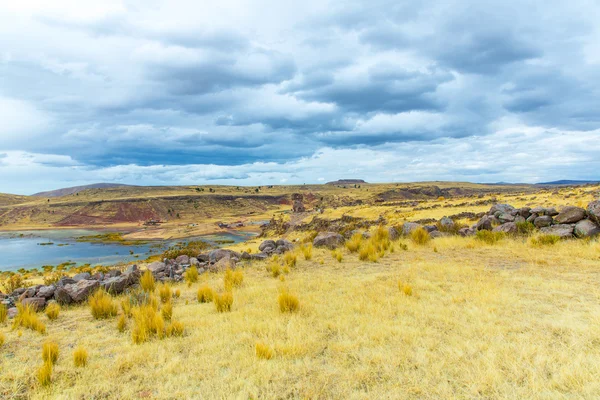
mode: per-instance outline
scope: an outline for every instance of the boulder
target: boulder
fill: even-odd
[[[487,215],[485,215],[478,221],[475,227],[476,231],[486,230],[491,231],[493,227],[492,222],[493,222],[493,218]]]
[[[527,219],[531,214],[531,208],[529,207],[523,207],[518,210],[518,214],[525,219]]]
[[[37,311],[40,311],[44,309],[46,304],[46,299],[42,297],[33,297],[29,298],[23,299],[21,303],[24,305],[28,305],[32,307]]]
[[[588,204],[587,211],[588,214],[590,219],[597,224],[600,225],[600,200],[596,200]]]
[[[536,218],[538,218],[539,215],[535,213],[531,213],[529,217],[525,220],[533,224]]]
[[[493,232],[503,232],[509,234],[515,234],[519,231],[515,222],[507,222],[493,229]]]
[[[141,272],[140,270],[136,268],[136,269],[130,272],[127,272],[122,275],[123,276],[127,279],[127,286],[132,286],[138,283],[141,277]]]
[[[241,259],[244,260],[250,260],[251,258],[251,257],[250,253],[249,253],[245,251],[244,250],[241,254]]]
[[[91,274],[88,272],[83,272],[85,273],[80,273],[75,275],[72,279],[76,282],[78,282],[82,280],[90,279],[91,278]]]
[[[563,208],[559,214],[554,218],[557,223],[562,224],[567,224],[576,223],[586,218],[586,211],[582,208],[572,206],[568,206]]]
[[[67,277],[64,277],[57,281],[56,286],[58,287],[62,287],[68,284],[73,284],[77,282],[71,278]]]
[[[443,230],[444,229],[452,229],[454,226],[454,222],[451,218],[444,216],[444,217],[440,219],[439,223]]]
[[[147,266],[147,269],[151,271],[151,273],[155,275],[159,273],[164,272],[166,269],[166,265],[164,262],[156,261]]]
[[[536,207],[532,209],[529,211],[533,214],[537,214],[539,216],[544,215],[546,211],[547,210],[543,207]]]
[[[37,289],[34,287],[30,287],[23,291],[19,297],[19,302],[21,302],[26,298],[31,298],[35,296]]]
[[[388,235],[389,239],[393,241],[397,240],[400,236],[400,235],[398,231],[395,227],[388,227],[387,232],[388,230]]]
[[[47,286],[43,286],[39,288],[36,294],[36,297],[42,297],[46,299],[48,299],[53,298],[56,287],[53,285],[49,285]]]
[[[463,237],[466,237],[475,235],[476,232],[475,229],[466,227],[464,228],[459,229],[458,234]]]
[[[545,215],[552,217],[557,215],[560,213],[554,208],[547,208],[545,211]]]
[[[581,221],[580,221],[575,225],[574,232],[575,236],[579,238],[592,237],[596,235],[600,234],[600,227],[590,220],[586,219]]]
[[[59,304],[63,305],[67,305],[71,303],[73,301],[71,297],[67,291],[64,286],[61,286],[57,287],[54,293],[54,298]]]
[[[508,204],[497,204],[493,206],[492,206],[489,213],[490,215],[494,215],[498,212],[502,213],[506,213],[510,214],[514,209],[514,207]]]
[[[230,257],[224,257],[220,259],[219,260],[219,261],[209,266],[209,270],[212,272],[219,272],[224,271],[229,268],[230,269],[235,269],[236,265],[236,262]]]
[[[179,264],[185,264],[189,265],[190,263],[190,257],[186,255],[179,255],[175,260],[176,263]]]
[[[238,253],[234,251],[226,249],[216,249],[209,252],[209,259],[210,263],[215,263],[222,259],[227,257],[233,259],[235,262],[235,260],[239,260],[241,256],[240,253]]]
[[[260,261],[265,260],[268,258],[268,255],[264,253],[259,253],[255,254],[251,254],[250,256],[252,260],[256,260]]]
[[[200,263],[208,263],[209,261],[209,255],[207,254],[200,254],[196,257]]]
[[[125,272],[127,274],[137,271],[139,271],[139,270],[138,266],[134,264],[128,267]],[[118,276],[117,274],[116,276]]]
[[[117,269],[113,269],[106,273],[105,278],[111,278],[116,277],[121,275],[121,271]],[[136,268],[138,267],[136,266],[135,266]],[[128,270],[129,272],[129,267]]]
[[[411,222],[406,222],[408,223],[404,223],[402,230],[402,234],[405,236],[409,235],[415,230],[419,228],[422,228],[422,225],[417,223]]]
[[[434,231],[430,233],[429,234],[432,239],[433,239],[441,237],[446,237],[451,236],[451,234],[447,232],[438,231]]]
[[[573,237],[574,226],[566,224],[558,224],[541,228],[540,231],[541,233],[549,235],[554,235],[564,239]]]
[[[129,280],[127,275],[122,275],[120,276],[106,279],[106,280],[100,283],[100,285],[103,289],[112,294],[119,294],[123,293],[128,286]]]
[[[544,215],[536,218],[533,223],[537,228],[541,228],[550,226],[553,222],[552,217]]]
[[[271,240],[264,240],[259,246],[259,251],[263,252],[266,248],[270,248],[275,249],[277,246],[275,241]]]
[[[200,264],[199,260],[197,258],[193,257],[192,256],[189,260],[189,262],[190,266],[194,266],[198,267]]]
[[[69,295],[73,301],[73,302],[78,303],[86,300],[89,295],[100,286],[98,281],[94,280],[82,280],[74,284],[65,285],[64,289]]]
[[[313,246],[318,247],[326,247],[330,249],[334,249],[344,244],[344,239],[342,235],[334,232],[322,232],[317,235],[313,241]]]
[[[15,307],[10,307],[12,308],[8,308],[7,312],[7,316],[10,320],[11,319],[15,318],[18,312],[18,309]]]
[[[438,230],[438,227],[435,225],[424,225],[423,228],[429,233],[433,232]]]
[[[500,221],[501,223],[514,222],[515,218],[515,216],[510,213],[500,213],[497,217]]]
[[[517,223],[522,223],[526,222],[526,218],[520,215],[518,215],[514,218],[514,222]]]

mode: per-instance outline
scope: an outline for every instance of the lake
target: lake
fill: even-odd
[[[77,242],[76,237],[96,235],[107,231],[102,232],[91,230],[69,229],[67,230],[24,231],[14,232],[0,232],[0,271],[15,271],[21,268],[29,269],[34,268],[40,269],[45,265],[56,265],[66,262],[73,262],[77,264],[106,265],[145,259],[149,256],[160,252],[167,247],[180,242],[186,242],[192,240],[203,240],[219,247],[218,241],[232,241],[236,243],[242,242],[252,238],[256,234],[246,232],[222,233],[191,238],[172,240],[156,240],[137,245],[124,245],[109,243],[99,243]]]

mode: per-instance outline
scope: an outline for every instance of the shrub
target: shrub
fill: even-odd
[[[207,303],[212,302],[214,297],[214,292],[209,286],[205,285],[198,289],[197,296],[197,298],[198,302],[203,303]]]
[[[38,369],[37,373],[37,377],[39,384],[43,386],[47,386],[51,383],[52,365],[51,363],[45,363]]]
[[[242,285],[244,277],[242,270],[238,269],[234,271],[229,268],[227,268],[225,272],[224,279],[224,286],[226,290],[230,290],[235,287],[239,287]]]
[[[230,292],[226,292],[214,295],[213,301],[218,312],[230,312],[233,302],[233,294]]]
[[[74,362],[75,367],[85,367],[87,364],[88,357],[88,353],[86,349],[81,346],[78,346],[75,350],[73,354]]]
[[[304,259],[308,261],[312,259],[313,244],[308,244],[300,247],[300,249],[303,255]]]
[[[421,227],[419,227],[415,229],[410,233],[410,237],[413,242],[414,243],[418,245],[424,245],[428,243],[431,239],[431,238],[428,231]]]
[[[49,285],[55,284],[62,278],[66,276],[64,273],[57,271],[52,273],[51,273],[44,276],[43,281],[44,281],[44,285],[48,286]]]
[[[172,317],[172,312],[173,310],[172,303],[169,301],[162,306],[161,311],[162,316],[164,320],[170,321]]]
[[[140,284],[142,288],[145,292],[154,292],[155,288],[155,280],[153,275],[151,271],[150,270],[146,270],[142,276],[140,280]]]
[[[346,242],[345,246],[351,253],[358,252],[360,248],[363,241],[363,235],[360,233],[356,233]]]
[[[159,288],[159,295],[162,302],[162,303],[166,303],[170,301],[172,296],[171,286],[167,283],[163,283]]]
[[[4,304],[0,303],[0,324],[5,322],[7,319],[7,314],[8,312],[6,307]]]
[[[256,356],[259,358],[269,360],[273,357],[274,353],[272,349],[268,346],[264,344],[259,342],[260,343],[256,343],[255,348]]]
[[[60,305],[55,302],[51,302],[46,308],[45,313],[49,320],[55,320],[58,318],[60,311]]]
[[[337,249],[332,251],[332,257],[337,260],[337,261],[341,263],[343,259],[343,255],[340,249]]]
[[[114,302],[112,298],[106,291],[102,290],[97,290],[91,297],[90,295],[89,303],[91,310],[92,316],[96,319],[105,319],[111,317],[116,316],[118,311],[117,306]]]
[[[173,321],[167,326],[166,331],[166,336],[169,337],[176,336],[174,337],[179,337],[183,336],[184,332],[184,326],[181,322]]]
[[[503,232],[494,232],[486,230],[479,230],[481,231],[477,231],[475,238],[478,240],[490,245],[493,245],[505,238],[505,233]]]
[[[413,292],[413,291],[412,287],[408,284],[406,284],[401,281],[399,281],[398,284],[399,290],[407,296],[412,296]]]
[[[36,331],[42,334],[46,333],[46,326],[39,319],[35,311],[34,307],[29,304],[25,305],[18,303],[17,306],[18,311],[16,316],[13,321],[13,329],[18,327],[22,327]]]
[[[197,282],[199,278],[199,274],[197,268],[193,265],[189,268],[188,268],[184,274],[184,277],[189,286],[190,285]]]
[[[533,223],[525,221],[521,221],[523,222],[517,222],[516,224],[518,233],[522,235],[527,236],[531,235],[536,229],[535,225]]]
[[[26,285],[22,275],[20,274],[14,274],[4,281],[2,285],[5,290],[5,292],[9,294],[13,292],[15,290],[22,287],[26,287]]]
[[[280,293],[278,300],[280,311],[283,313],[287,312],[291,313],[297,311],[299,307],[299,301],[297,297],[293,295],[286,291]]]
[[[125,314],[121,314],[121,315],[118,320],[117,324],[117,328],[119,332],[123,333],[125,331],[127,324],[127,318]]]
[[[551,246],[555,244],[560,241],[560,237],[555,235],[550,235],[542,234],[544,235],[539,235],[535,237],[531,238],[530,242],[532,246],[540,247],[543,246]]]
[[[296,254],[290,251],[286,252],[283,258],[284,262],[284,264],[290,268],[292,268],[296,266],[297,262],[297,258]]]
[[[174,259],[181,255],[186,255],[190,257],[195,257],[202,252],[210,247],[206,242],[200,241],[190,241],[186,243],[179,243],[169,248],[162,253],[161,259]]]
[[[376,248],[371,241],[367,241],[369,242],[364,243],[360,246],[359,255],[359,259],[363,261],[366,261],[377,262],[379,258],[379,253]]]
[[[48,341],[43,344],[42,349],[42,358],[45,363],[49,363],[56,364],[58,358],[59,352],[59,348],[57,343]]]
[[[382,226],[379,226],[370,239],[375,246],[380,250],[387,250],[391,246],[391,242],[389,238],[389,231]]]

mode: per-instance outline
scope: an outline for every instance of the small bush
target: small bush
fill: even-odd
[[[37,378],[40,385],[44,386],[48,386],[51,382],[52,368],[52,364],[50,363],[45,363],[38,369],[37,374]]]
[[[242,285],[244,277],[243,272],[240,268],[234,271],[229,268],[227,268],[225,272],[224,279],[224,286],[226,290],[230,290],[235,287],[239,287]]]
[[[517,230],[520,235],[527,236],[531,235],[536,229],[535,225],[530,222],[524,221],[520,222],[516,222]]]
[[[39,319],[35,311],[34,307],[29,304],[25,305],[18,303],[17,306],[18,311],[16,316],[13,321],[13,329],[20,327],[33,330],[43,334],[46,332],[46,326]]]
[[[43,281],[44,281],[44,285],[48,286],[49,285],[55,284],[61,279],[67,275],[59,271],[55,272],[51,273],[44,276]]]
[[[505,234],[504,232],[494,232],[486,230],[477,231],[475,238],[478,240],[490,245],[493,245],[504,239],[506,235]]]
[[[308,261],[312,259],[313,244],[308,244],[300,247],[300,249],[303,255],[304,259]]]
[[[164,319],[165,320],[170,321],[172,317],[173,307],[172,308],[172,303],[169,301],[163,305],[161,309],[161,313]]]
[[[17,273],[11,276],[7,279],[4,281],[2,285],[5,290],[5,292],[9,294],[13,292],[17,289],[22,287],[26,287],[25,281],[22,275]]]
[[[406,284],[401,281],[399,281],[398,284],[399,290],[407,296],[412,296],[413,292],[412,286],[411,286],[408,284]]]
[[[531,238],[530,242],[532,246],[538,247],[545,246],[550,246],[554,245],[558,242],[560,241],[560,237],[555,235],[547,235],[543,234],[545,235],[539,235],[535,237]]]
[[[414,243],[418,245],[424,245],[428,243],[431,239],[431,238],[428,231],[421,227],[415,229],[410,233],[410,237],[413,242]]]
[[[0,303],[0,324],[5,322],[7,319],[8,310],[4,304]]]
[[[213,301],[214,296],[214,292],[209,286],[205,285],[198,289],[197,295],[197,299],[199,303],[208,303]]]
[[[213,299],[217,312],[230,312],[233,302],[233,294],[230,292],[225,292],[221,294],[215,294]]]
[[[97,290],[91,297],[90,295],[89,303],[91,310],[92,316],[96,319],[106,319],[117,315],[118,309],[112,298],[106,291],[102,290]]]
[[[73,354],[74,362],[74,366],[77,367],[85,367],[87,364],[88,357],[88,353],[86,349],[81,346],[78,346],[75,350]]]
[[[284,262],[284,264],[290,268],[292,268],[296,266],[297,262],[297,258],[296,254],[290,251],[286,252],[283,258]]]
[[[210,247],[208,243],[201,241],[190,241],[186,243],[179,243],[171,247],[162,253],[161,259],[174,259],[181,255],[186,255],[190,257],[195,257],[202,252]]]
[[[360,248],[363,241],[363,235],[360,233],[356,233],[346,242],[345,246],[351,253],[358,252]]]
[[[60,311],[60,305],[55,302],[51,302],[46,308],[45,313],[49,320],[55,320],[58,318]]]
[[[173,321],[167,326],[166,331],[166,336],[169,337],[179,337],[183,336],[184,332],[184,326],[181,322]]]
[[[332,251],[332,257],[338,261],[340,263],[341,263],[343,259],[343,255],[340,249],[337,249]]]
[[[48,341],[43,344],[42,349],[42,358],[45,363],[49,363],[56,364],[58,358],[59,352],[59,348],[57,343]]]
[[[153,275],[151,271],[150,270],[146,270],[142,276],[140,280],[140,284],[142,289],[146,292],[154,292],[155,288],[155,280]]]
[[[273,358],[274,353],[272,349],[268,346],[262,343],[256,343],[255,348],[255,352],[257,357],[263,359],[269,360]]]
[[[159,295],[162,303],[166,303],[170,301],[172,296],[172,292],[170,284],[166,283],[163,283],[159,288]]]
[[[286,291],[283,291],[279,296],[278,300],[279,304],[280,311],[283,313],[287,312],[291,313],[297,311],[299,307],[299,301],[297,297],[293,295]]]
[[[125,331],[127,324],[127,318],[125,314],[121,314],[121,315],[118,320],[117,324],[117,328],[119,332],[123,333]]]
[[[197,268],[193,265],[189,268],[188,268],[184,274],[184,277],[189,286],[190,285],[197,282],[199,278],[199,274]]]

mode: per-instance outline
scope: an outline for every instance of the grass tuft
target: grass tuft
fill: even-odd
[[[159,295],[162,303],[166,303],[170,301],[172,297],[172,293],[171,286],[169,283],[164,283],[160,285],[159,290]]]
[[[475,238],[478,240],[490,245],[493,245],[504,239],[507,236],[502,232],[494,232],[486,230],[481,230],[476,233],[476,234]]]
[[[214,296],[214,292],[209,286],[205,285],[198,289],[197,295],[197,299],[199,303],[208,303],[213,301]]]
[[[154,292],[156,284],[155,281],[154,277],[151,271],[150,270],[146,270],[143,274],[140,280],[140,285],[144,292]]]
[[[50,363],[44,363],[37,371],[37,375],[38,383],[42,386],[46,386],[50,385],[51,381],[52,369],[52,364]]]
[[[189,285],[190,285],[197,282],[199,278],[199,274],[197,269],[195,265],[193,265],[185,271],[184,276],[185,279],[188,284]]]
[[[174,293],[174,297],[176,298],[180,298],[181,294],[181,293],[180,289],[176,289]]]
[[[119,332],[123,333],[125,331],[127,324],[127,318],[125,314],[121,314],[121,315],[118,320],[117,324],[117,328]]]
[[[535,247],[549,246],[553,246],[554,245],[560,241],[560,237],[555,235],[547,235],[543,234],[538,236],[530,238],[530,244]]]
[[[229,268],[227,268],[224,275],[224,285],[225,289],[229,291],[233,288],[237,288],[241,286],[243,282],[244,277],[242,269],[237,269],[234,271]]]
[[[140,344],[149,340],[153,337],[163,338],[165,335],[165,324],[162,316],[155,308],[150,305],[144,305],[135,308],[132,313],[133,317],[134,325],[132,329],[132,339],[135,344]]]
[[[110,295],[106,291],[102,290],[98,290],[91,296],[89,300],[89,304],[91,309],[92,316],[96,319],[106,319],[117,315],[118,310],[117,306]]]
[[[366,261],[377,262],[379,258],[380,254],[375,246],[371,241],[367,241],[360,246],[359,253],[359,259],[362,261]]]
[[[179,337],[183,336],[184,332],[184,325],[180,322],[175,321],[171,321],[171,323],[167,326],[166,331],[166,336],[169,337]]]
[[[162,306],[161,310],[161,314],[164,320],[170,321],[172,317],[173,307],[171,302],[169,301]]]
[[[255,352],[257,357],[261,359],[264,359],[269,360],[273,358],[274,354],[273,350],[270,347],[265,344],[258,342],[255,346]]]
[[[55,320],[58,318],[60,311],[60,305],[55,302],[51,302],[46,308],[45,313],[49,320]]]
[[[266,271],[270,273],[272,277],[276,278],[280,276],[283,272],[282,268],[278,261],[274,259],[266,265]]]
[[[213,299],[217,312],[230,312],[232,307],[233,301],[233,294],[230,292],[225,292],[220,294],[215,294]]]
[[[346,243],[345,245],[348,250],[352,253],[358,252],[361,247],[361,245],[363,241],[363,235],[360,233],[355,233]]]
[[[336,249],[332,251],[332,257],[338,261],[340,263],[341,263],[343,259],[343,255],[341,250],[340,249]]]
[[[0,334],[0,347],[2,347],[2,346],[5,342],[5,336],[1,331]]]
[[[57,343],[50,341],[46,341],[42,346],[42,360],[46,363],[56,364],[59,354],[59,348]]]
[[[415,229],[410,233],[410,237],[413,242],[414,243],[418,245],[426,245],[431,239],[431,238],[428,231],[421,227]]]
[[[300,250],[305,260],[310,261],[312,258],[313,245],[312,244],[308,244],[300,247]]]
[[[413,292],[412,286],[401,281],[398,281],[398,286],[399,290],[407,296],[412,296]]]
[[[39,320],[38,316],[35,311],[34,307],[29,304],[25,305],[18,303],[17,308],[18,311],[16,316],[13,321],[13,329],[20,327],[36,331],[44,335],[46,331],[46,326]]]
[[[278,299],[280,311],[283,313],[292,313],[297,311],[299,307],[299,301],[297,297],[293,295],[286,291],[282,291],[279,295]]]
[[[289,251],[287,252],[286,252],[283,258],[284,262],[284,263],[287,267],[292,268],[296,266],[297,264],[297,255],[293,252]]]
[[[86,349],[81,346],[78,346],[75,350],[73,354],[74,362],[75,367],[84,367],[87,365],[88,357],[88,353]]]
[[[7,319],[8,310],[4,304],[0,303],[0,323],[4,323]]]

